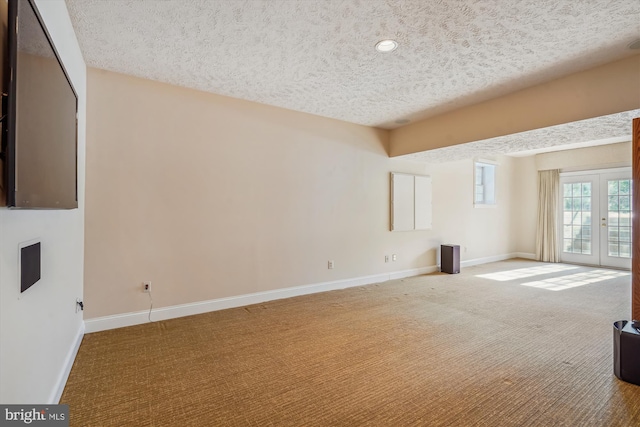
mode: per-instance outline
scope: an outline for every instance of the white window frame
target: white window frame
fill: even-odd
[[[497,169],[498,163],[490,160],[479,159],[474,161],[473,178],[473,199],[474,207],[481,208],[496,207],[497,203]]]

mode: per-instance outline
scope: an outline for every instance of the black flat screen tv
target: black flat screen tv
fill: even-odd
[[[9,0],[8,11],[8,63],[4,65],[7,93],[3,100],[3,107],[2,155],[4,163],[4,186],[7,206],[12,208],[33,209],[72,209],[78,207],[77,175],[77,95],[53,42],[33,0]]]

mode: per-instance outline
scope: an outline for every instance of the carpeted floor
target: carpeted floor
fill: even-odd
[[[512,260],[466,268],[459,275],[434,274],[295,298],[85,335],[60,403],[70,404],[71,426],[591,426],[640,426],[640,387],[617,380],[613,374],[612,322],[630,318],[630,273],[519,260]]]

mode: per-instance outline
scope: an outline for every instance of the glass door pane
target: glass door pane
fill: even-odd
[[[561,261],[596,265],[599,261],[599,237],[597,217],[598,195],[598,175],[580,175],[578,176],[562,177],[560,190],[562,199],[561,204],[562,213],[560,234],[561,244]]]
[[[631,262],[631,210],[632,180],[629,172],[603,175],[603,190],[606,189],[606,198],[602,200],[604,214],[601,220],[602,238],[606,243],[602,249],[602,265],[626,268],[630,268]]]
[[[563,222],[563,252],[567,253],[582,254],[586,254],[590,255],[592,252],[592,233],[591,210],[592,198],[591,196],[592,182],[578,182],[576,183],[567,183],[563,184],[563,199],[564,203]]]

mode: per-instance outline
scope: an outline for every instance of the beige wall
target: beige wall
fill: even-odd
[[[143,280],[153,281],[154,308],[436,265],[440,243],[455,243],[467,248],[462,260],[504,255],[516,251],[517,243],[509,234],[514,220],[512,211],[514,159],[500,158],[498,208],[473,209],[473,164],[469,160],[430,168],[424,164],[388,158],[388,132],[352,124],[196,91],[95,69],[89,69],[85,283],[86,319],[148,309],[149,298],[140,291]],[[433,177],[433,231],[389,232],[389,172],[427,173]],[[384,255],[398,254],[397,262],[384,263]],[[335,260],[335,270],[327,269],[327,260]]]
[[[140,291],[141,281],[152,280],[155,307],[167,306],[426,266],[435,265],[435,251],[430,241],[431,232],[391,233],[389,229],[389,172],[425,173],[426,165],[387,158],[388,132],[182,88],[90,68],[88,75],[89,100],[85,280],[86,318],[148,309],[148,297]],[[385,254],[397,253],[399,261],[384,263]],[[333,271],[327,268],[328,259],[336,262]]]
[[[396,156],[536,129],[640,108],[640,54],[538,85],[504,96],[437,116],[394,130],[391,135],[390,156]]]
[[[473,159],[434,165],[431,170],[433,182],[433,226],[442,242],[460,245],[461,257],[463,261],[503,255],[517,252],[517,240],[512,231],[518,228],[516,224],[519,220],[514,215],[512,205],[517,201],[514,177],[516,173],[514,158],[499,155],[497,170],[496,206],[477,208],[473,206],[473,184],[474,164]]]
[[[535,155],[536,166],[538,170],[561,169],[566,171],[631,166],[632,160],[632,145],[630,141],[621,143],[554,152]]]
[[[537,174],[535,156],[529,156],[527,157],[519,157],[513,158],[512,208],[512,214],[515,219],[512,223],[511,233],[516,242],[516,247],[515,251],[519,253],[535,254],[538,198],[537,181]]]

